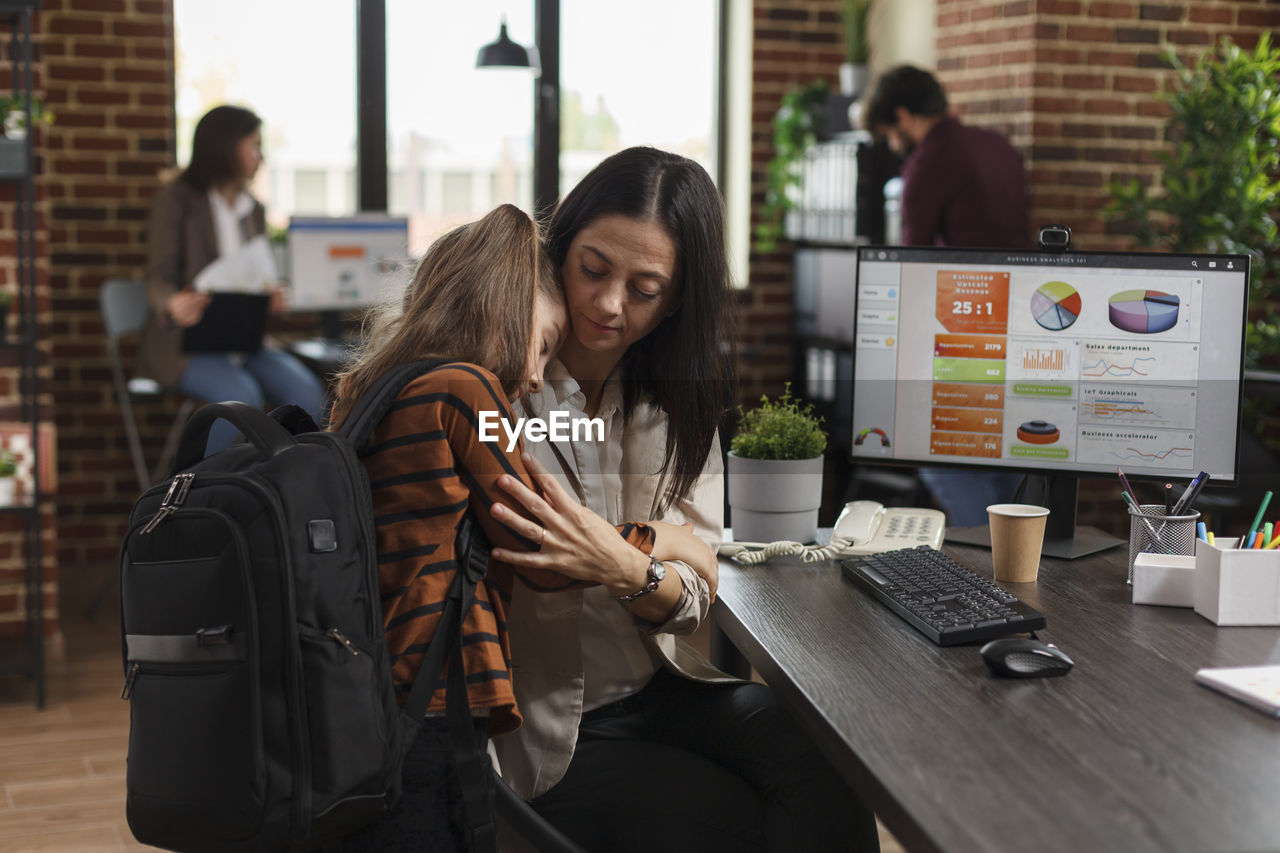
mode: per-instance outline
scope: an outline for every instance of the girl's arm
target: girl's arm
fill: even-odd
[[[544,527],[527,514],[506,508],[492,513],[496,501],[507,500],[502,482],[511,482],[531,492],[535,485],[518,445],[508,450],[509,439],[500,424],[496,428],[497,441],[481,440],[495,435],[494,425],[502,419],[513,424],[516,420],[493,374],[473,365],[459,363],[441,367],[411,385],[410,399],[425,397],[438,404],[439,419],[453,452],[458,475],[470,490],[469,500],[475,516],[494,547],[493,558],[508,563],[528,587],[546,592],[601,583],[614,588],[640,578],[636,586],[617,593],[636,591],[647,575],[654,533],[647,525],[622,525],[616,528],[589,510],[574,518],[572,539],[543,534]],[[548,558],[533,560],[527,558],[541,555]]]
[[[494,555],[516,566],[547,569],[580,560],[594,561],[601,582],[615,597],[634,593],[649,583],[649,559],[635,549],[613,548],[606,552],[593,547],[593,528],[606,522],[564,490],[553,476],[529,454],[523,456],[524,465],[533,475],[541,494],[511,477],[501,478],[498,485],[512,497],[508,504],[522,507],[536,517],[537,522],[519,515],[502,503],[492,506],[492,513],[527,536],[542,538],[543,548],[536,553],[519,553],[495,550]],[[624,604],[633,614],[650,622],[661,623],[668,619],[682,598],[683,583],[677,571],[668,570],[656,589]],[[660,548],[655,542],[652,554],[659,559],[678,559],[703,565],[715,559],[706,543],[679,526],[663,524],[661,536],[666,536],[670,542]]]

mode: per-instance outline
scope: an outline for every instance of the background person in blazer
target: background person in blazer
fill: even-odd
[[[325,389],[321,381],[294,357],[269,345],[252,354],[182,352],[183,330],[200,322],[210,297],[191,288],[196,276],[214,260],[236,253],[245,242],[266,232],[264,207],[246,190],[262,162],[260,120],[251,110],[226,105],[213,108],[200,119],[194,134],[191,161],[179,177],[158,191],[152,202],[148,230],[148,261],[146,281],[151,311],[138,351],[138,373],[198,399],[209,401],[236,400],[252,405],[296,403],[319,420],[324,408]],[[228,423],[219,420],[210,432],[209,453],[226,447],[237,433]],[[285,288],[277,286],[270,292],[272,313],[287,309]]]

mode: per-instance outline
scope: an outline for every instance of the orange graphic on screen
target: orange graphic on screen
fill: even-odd
[[[1006,272],[948,271],[938,271],[936,317],[948,332],[976,334],[1003,334],[1007,333],[1010,274]]]
[[[1001,435],[1003,426],[1003,413],[987,409],[970,409],[943,407],[934,407],[932,411],[932,430],[974,432]]]
[[[961,407],[974,407],[1003,410],[1005,391],[1004,386],[999,386],[958,383],[934,382],[932,401],[934,405]]]
[[[1002,440],[1000,436],[954,432],[934,432],[930,439],[930,451],[932,455],[965,456],[987,458],[999,458],[1001,454],[1001,446]]]
[[[1001,359],[1005,358],[1006,340],[1003,336],[979,335],[935,334],[934,357]]]

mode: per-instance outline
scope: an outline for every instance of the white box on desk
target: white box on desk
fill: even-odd
[[[1238,540],[1218,539],[1213,546],[1199,539],[1196,544],[1195,595],[1195,611],[1220,626],[1280,626],[1280,550],[1237,549],[1233,547]]]
[[[1195,605],[1195,583],[1196,557],[1191,555],[1156,554],[1144,552],[1136,555],[1133,570],[1132,600],[1134,604],[1159,605],[1191,608]]]

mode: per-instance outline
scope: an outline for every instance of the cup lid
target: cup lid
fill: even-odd
[[[1050,514],[1050,510],[1045,507],[1027,504],[1006,503],[986,506],[988,513],[1011,517],[1038,517]]]

